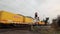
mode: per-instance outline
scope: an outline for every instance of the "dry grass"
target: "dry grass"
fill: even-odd
[[[46,27],[49,29],[44,28],[46,29],[42,28],[41,30],[40,28],[34,27],[34,31],[39,33],[42,34],[60,34],[60,31],[56,31],[56,29],[52,28],[50,28]]]

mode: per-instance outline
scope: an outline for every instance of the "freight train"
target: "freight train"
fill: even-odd
[[[27,16],[23,16],[25,15],[11,13],[7,11],[2,10],[1,12],[0,10],[0,27],[3,23],[4,26],[8,25],[13,26],[19,26],[23,24],[23,25],[28,24],[28,25],[33,24],[34,24],[34,18]],[[43,22],[39,21],[39,24],[46,24]]]

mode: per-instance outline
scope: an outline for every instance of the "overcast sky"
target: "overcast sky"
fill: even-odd
[[[21,14],[26,16],[30,16],[34,17],[34,13],[37,12],[38,12],[40,19],[42,19],[46,17],[50,17],[50,19],[54,18],[58,15],[60,14],[60,0],[0,0],[0,10],[6,10],[13,13]]]

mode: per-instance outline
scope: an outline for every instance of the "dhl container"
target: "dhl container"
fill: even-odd
[[[22,15],[18,15],[8,12],[4,11],[0,11],[0,22],[1,22],[6,24],[7,23],[23,23],[23,16]]]
[[[33,18],[31,17],[24,16],[20,14],[19,15],[17,14],[12,13],[4,11],[0,11],[0,22],[3,23],[7,24],[11,23],[20,24],[32,24],[33,22]]]

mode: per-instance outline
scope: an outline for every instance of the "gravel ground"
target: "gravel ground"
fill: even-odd
[[[33,31],[27,30],[22,30],[18,28],[18,29],[13,28],[11,29],[3,29],[5,28],[1,29],[0,30],[0,34],[60,34],[60,32],[53,31],[53,29],[49,26],[41,26],[43,27],[37,26],[39,27],[35,27]]]
[[[0,34],[41,34],[37,32],[28,31],[30,30],[25,30],[13,29],[0,29]]]

